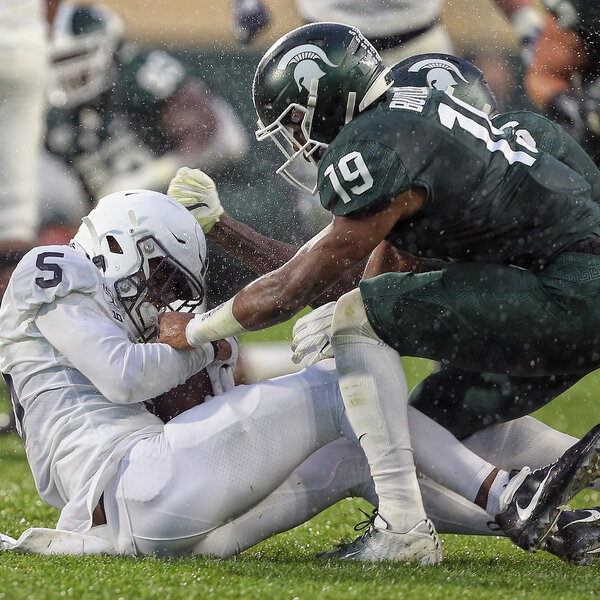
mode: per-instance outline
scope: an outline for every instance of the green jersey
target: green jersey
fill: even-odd
[[[539,150],[543,150],[581,175],[591,185],[591,197],[595,202],[600,204],[600,170],[581,146],[558,124],[534,112],[523,110],[503,113],[492,118],[492,123],[500,129],[513,128],[515,136],[520,136],[532,145],[536,146]]]
[[[49,151],[63,160],[76,172],[90,195],[94,198],[104,183],[114,177],[141,168],[168,150],[169,142],[162,133],[159,119],[162,106],[189,76],[180,61],[167,53],[158,50],[142,51],[128,46],[121,54],[117,79],[112,88],[102,94],[91,104],[69,108],[50,108],[47,118],[46,146]]]
[[[378,105],[354,118],[330,144],[319,164],[319,190],[323,206],[335,215],[351,215],[383,208],[401,193],[413,188],[424,188],[427,194],[423,205],[414,216],[396,223],[387,240],[400,249],[417,256],[482,261],[538,269],[579,240],[600,233],[600,207],[591,200],[589,184],[580,175],[552,156],[528,142],[511,127],[501,129],[493,124],[485,113],[444,92],[422,88],[392,88]]]

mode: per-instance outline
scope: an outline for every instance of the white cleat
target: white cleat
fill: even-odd
[[[369,526],[365,533],[352,542],[345,545],[338,549],[317,553],[318,558],[332,558],[372,563],[386,561],[408,564],[434,565],[442,562],[443,554],[440,540],[433,524],[428,518],[416,524],[411,530],[405,533],[400,533]]]

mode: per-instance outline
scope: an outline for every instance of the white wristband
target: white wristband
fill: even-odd
[[[235,297],[206,313],[196,315],[194,319],[190,320],[186,327],[186,338],[189,345],[193,347],[198,347],[207,342],[223,339],[233,336],[239,335],[248,331],[242,326],[233,315],[232,308]]]

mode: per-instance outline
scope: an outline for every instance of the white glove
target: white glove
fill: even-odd
[[[198,169],[192,169],[188,167],[181,167],[171,181],[166,194],[187,208],[197,220],[205,233],[209,233],[224,211],[220,201],[214,181],[205,173]]]
[[[230,337],[225,340],[229,343],[232,349],[232,355],[227,359],[222,361],[216,360],[207,366],[206,370],[211,381],[214,396],[218,396],[235,387],[234,373],[239,352],[239,345],[236,337]]]
[[[311,365],[321,360],[333,357],[333,351],[331,345],[331,326],[336,302],[331,302],[314,310],[297,321],[293,329],[293,335],[292,348],[293,352],[292,361],[296,364],[298,364],[308,357],[308,360],[305,366]]]

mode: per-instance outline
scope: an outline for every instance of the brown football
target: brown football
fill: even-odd
[[[212,385],[206,369],[204,369],[193,376],[184,383],[157,397],[153,401],[153,412],[165,423],[186,410],[203,403],[207,395],[213,395]]]

